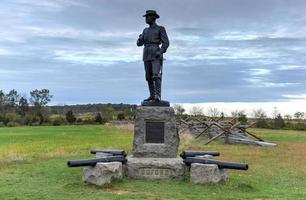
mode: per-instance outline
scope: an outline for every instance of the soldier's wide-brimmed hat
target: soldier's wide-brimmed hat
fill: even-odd
[[[158,17],[159,19],[159,16],[155,10],[147,10],[145,15],[142,16],[145,17],[149,15],[155,15],[157,19]]]

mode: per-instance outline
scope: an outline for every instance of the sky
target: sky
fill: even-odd
[[[170,42],[170,46],[166,54],[163,69],[162,98],[174,103],[180,103],[188,106],[193,105],[215,106],[222,105],[230,109],[235,105],[247,105],[242,108],[247,110],[249,104],[272,108],[276,106],[284,113],[291,113],[299,110],[306,111],[306,0],[179,0],[158,0],[152,1],[140,0],[11,0],[2,0],[0,8],[0,89],[7,91],[14,89],[28,96],[30,90],[48,88],[54,96],[50,104],[121,103],[139,104],[148,94],[142,59],[142,48],[135,45],[138,36],[146,26],[142,16],[147,9],[156,9],[160,16],[156,23],[165,26]]]

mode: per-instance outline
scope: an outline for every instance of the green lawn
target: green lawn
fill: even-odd
[[[257,129],[251,129],[252,132],[267,140],[278,144],[277,148],[266,148],[253,146],[235,145],[225,145],[220,142],[214,142],[207,146],[203,146],[204,138],[194,140],[186,135],[181,138],[180,151],[184,149],[207,150],[219,150],[222,155],[219,159],[249,163],[249,171],[230,171],[230,179],[223,183],[215,185],[194,185],[189,182],[188,177],[182,181],[169,180],[163,181],[121,180],[104,187],[99,187],[83,183],[81,180],[82,168],[67,168],[66,160],[92,157],[89,153],[90,148],[123,148],[130,152],[132,145],[132,131],[102,126],[66,126],[50,127],[32,127],[0,128],[0,200],[12,199],[36,199],[43,200],[48,199],[52,200],[103,199],[235,199],[306,199],[306,131],[288,131]]]

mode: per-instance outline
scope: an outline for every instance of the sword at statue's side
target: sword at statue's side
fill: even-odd
[[[160,59],[161,63],[161,70],[160,68],[161,75],[160,88],[161,88],[160,91],[160,99],[162,99],[162,83],[163,69],[163,61],[167,59],[162,58],[164,57],[162,55]]]

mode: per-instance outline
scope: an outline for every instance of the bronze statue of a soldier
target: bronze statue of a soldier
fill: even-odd
[[[149,102],[161,102],[161,87],[162,75],[163,55],[167,50],[169,46],[169,42],[167,34],[165,28],[156,24],[156,19],[160,17],[155,10],[147,10],[145,15],[142,16],[145,17],[145,22],[150,26],[143,30],[143,33],[139,35],[137,42],[137,46],[141,46],[144,45],[143,54],[143,58],[145,70],[145,76],[148,84],[150,95],[147,99],[144,100],[144,103]]]

